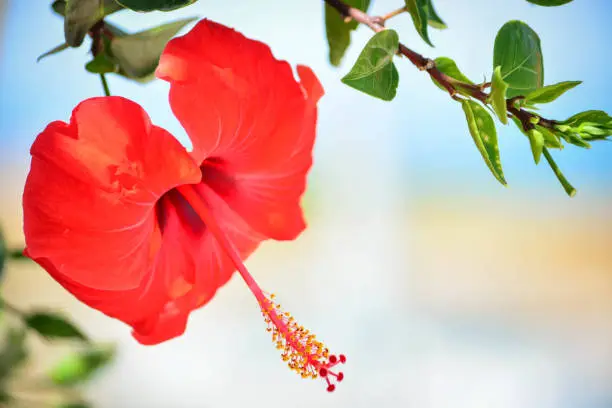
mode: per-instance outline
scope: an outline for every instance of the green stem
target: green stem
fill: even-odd
[[[551,168],[562,185],[568,195],[572,197],[576,194],[576,190],[569,182],[565,177],[552,157],[550,153],[547,148],[543,148],[543,154]]]
[[[106,79],[105,74],[100,74],[100,76],[104,92],[105,96],[111,96],[111,95],[107,80]]]

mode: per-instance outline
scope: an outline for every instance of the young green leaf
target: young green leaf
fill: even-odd
[[[416,30],[421,37],[428,45],[433,46],[429,38],[428,32],[429,16],[428,9],[429,11],[429,0],[405,0],[405,5],[412,18],[414,26]]]
[[[435,59],[435,64],[438,69],[445,74],[450,77],[464,83],[473,84],[473,82],[462,73],[458,68],[454,60],[450,58],[446,57],[440,57]],[[441,85],[432,77],[430,77],[435,85],[442,90],[446,92],[446,89]],[[460,86],[457,91],[461,92]]]
[[[526,0],[529,2],[537,5],[549,7],[554,6],[558,6],[563,5],[569,3],[574,0]]]
[[[63,386],[70,386],[84,382],[90,379],[93,375],[110,362],[113,358],[115,353],[113,348],[105,347],[100,347],[87,350],[83,352],[78,352],[67,356],[54,366],[49,373],[50,378],[55,384]]]
[[[493,67],[501,66],[502,79],[510,86],[507,92],[508,98],[527,94],[543,86],[544,76],[543,58],[539,36],[526,24],[520,21],[510,21],[500,29],[495,39]]]
[[[42,54],[38,57],[36,61],[39,62],[43,59],[51,55],[53,55],[62,51],[68,48],[69,48],[69,44],[63,43]]]
[[[585,141],[592,141],[603,140],[612,135],[612,118],[605,111],[589,110],[575,115],[566,120],[555,125],[555,128],[567,136],[576,140],[577,138],[579,144],[581,140],[588,145]]]
[[[542,135],[544,139],[544,147],[561,149],[563,146],[561,142],[561,137],[565,137],[561,132],[556,129],[552,130],[536,124],[535,127]],[[529,132],[524,130],[522,123],[516,117],[512,116],[512,119],[519,130],[526,136],[530,139]]]
[[[325,3],[325,19],[326,35],[329,48],[329,59],[331,64],[335,66],[339,65],[344,55],[350,44],[350,32],[358,27],[358,23],[352,20],[347,23],[337,10]],[[370,4],[370,0],[344,0],[348,6],[356,8],[362,11],[367,12]]]
[[[433,5],[433,0],[427,0],[428,20],[428,24],[432,27],[439,29],[446,29],[447,27],[446,23],[445,23],[437,13]]]
[[[120,4],[125,7],[137,11],[146,12],[158,10],[163,11],[170,11],[187,6],[193,3],[198,0],[115,0]]]
[[[189,18],[169,23],[137,33],[113,38],[110,45],[111,51],[120,68],[120,72],[129,78],[142,80],[146,80],[150,78],[158,65],[160,56],[169,40],[188,24],[196,19]]]
[[[557,178],[562,185],[564,189],[568,196],[572,197],[576,194],[576,190],[569,182],[565,177],[552,157],[548,149],[544,148],[543,153],[549,165],[555,174]]]
[[[562,149],[563,147],[560,136],[556,134],[553,130],[540,126],[536,125],[536,129],[541,132],[544,138],[544,147]]]
[[[503,80],[501,72],[501,67],[497,66],[494,70],[491,86],[490,101],[495,112],[499,119],[503,124],[507,124],[508,121],[507,116],[506,93],[508,88],[508,84]]]
[[[525,103],[530,104],[539,104],[552,102],[569,90],[581,84],[583,81],[566,81],[551,85],[545,86],[534,91],[525,96]]]
[[[462,100],[461,102],[467,121],[470,133],[487,166],[498,181],[503,185],[507,184],[505,180],[501,163],[496,130],[493,119],[486,109],[476,102],[471,100]]]
[[[390,101],[395,97],[397,88],[399,81],[399,75],[393,62],[393,58],[398,49],[399,43],[399,39],[397,33],[393,30],[383,30],[372,37],[365,46],[349,73],[342,78],[342,82],[358,90],[386,101]]]
[[[46,312],[35,312],[25,316],[25,322],[28,327],[47,339],[57,339],[61,338],[66,339],[76,339],[84,341],[87,341],[87,338],[78,328],[63,317],[59,315]]]
[[[64,31],[66,42],[70,47],[77,47],[81,45],[86,34],[94,24],[107,15],[120,10],[122,7],[113,0],[66,0],[63,7],[61,2],[56,2],[51,6],[59,13],[63,12],[65,14],[64,27]]]
[[[530,129],[527,133],[530,142],[531,148],[535,163],[537,164],[539,163],[544,146],[545,141],[544,140],[544,135],[538,129],[534,128],[535,129]]]

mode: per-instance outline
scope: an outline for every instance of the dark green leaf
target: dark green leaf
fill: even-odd
[[[105,53],[100,53],[91,61],[86,64],[85,68],[88,72],[100,74],[108,73],[117,72],[118,68],[116,63]]]
[[[553,85],[549,85],[538,89],[526,95],[525,100],[526,104],[537,104],[548,103],[553,101],[569,90],[581,84],[583,81],[565,81]]]
[[[462,73],[458,68],[454,60],[447,57],[440,57],[435,59],[435,64],[438,69],[445,74],[450,77],[460,82],[471,84],[474,83]],[[442,90],[446,92],[446,89],[441,85],[432,77],[430,77],[436,86]],[[457,89],[461,94],[461,88],[457,85]]]
[[[111,361],[114,356],[114,349],[106,347],[106,348],[98,347],[100,348],[93,348],[83,352],[74,353],[67,356],[54,366],[49,373],[50,378],[56,385],[69,386],[84,382],[88,380],[97,372]]]
[[[55,408],[91,408],[91,405],[84,402],[70,402],[66,403],[62,403],[58,405],[55,406]]]
[[[196,19],[194,18],[189,18],[165,24],[161,26],[137,33],[129,35],[114,37],[111,42],[111,51],[121,70],[127,77],[141,80],[148,79],[154,72],[158,64],[161,55],[168,41],[182,29],[186,25]]]
[[[435,28],[440,29],[445,29],[448,27],[445,23],[437,13],[434,7],[432,1],[434,0],[429,0],[427,1],[428,11],[428,21],[429,25]]]
[[[363,49],[356,62],[347,75],[342,78],[342,82],[358,90],[386,101],[390,101],[395,97],[397,88],[399,81],[399,75],[392,59],[398,50],[399,40],[397,33],[393,30],[383,30],[372,37]]]
[[[145,12],[157,10],[165,11],[169,11],[184,7],[189,5],[195,2],[197,0],[115,0],[120,4],[127,8],[137,11],[145,11]]]
[[[77,339],[87,341],[87,337],[74,325],[68,321],[63,317],[59,315],[46,312],[35,312],[25,316],[25,322],[28,327],[47,339],[56,339],[60,338],[69,339]]]
[[[510,98],[520,95],[525,95],[543,86],[544,74],[543,59],[539,36],[526,24],[519,21],[510,21],[500,29],[495,40],[493,67],[501,66],[502,79],[510,85],[506,96]]]
[[[0,383],[4,382],[13,372],[16,369],[26,360],[27,354],[25,346],[25,333],[23,330],[11,329],[7,332],[4,342],[4,346],[0,351]]]
[[[498,117],[503,124],[507,124],[507,116],[506,93],[508,88],[508,84],[503,80],[501,73],[501,67],[497,66],[494,71],[491,86],[490,101],[495,112]]]
[[[358,27],[358,23],[352,20],[346,23],[340,13],[335,9],[327,4],[325,4],[325,18],[326,34],[329,47],[329,55],[330,63],[335,66],[339,65],[344,55],[350,44],[350,32]],[[356,8],[362,11],[366,12],[370,4],[370,0],[344,0],[348,6]]]
[[[568,196],[572,197],[576,194],[576,190],[569,182],[565,177],[550,154],[549,150],[544,147],[543,152],[544,156],[553,171],[566,192]]]
[[[496,130],[494,120],[484,107],[472,100],[461,100],[462,106],[465,113],[470,133],[487,166],[498,181],[504,185],[507,184],[505,180],[501,163]]]
[[[42,54],[37,58],[37,62],[48,56],[58,53],[68,48],[69,48],[69,44],[63,43]]]
[[[550,7],[551,6],[558,6],[563,5],[569,3],[574,0],[526,0],[529,2],[537,5]]]
[[[405,5],[412,18],[414,26],[416,30],[424,41],[429,45],[433,46],[429,38],[428,32],[429,16],[428,10],[429,10],[429,0],[405,0]]]
[[[52,6],[55,11],[59,13],[63,11],[65,15],[64,26],[64,30],[66,42],[69,46],[76,47],[80,46],[89,30],[100,20],[106,16],[123,8],[113,0],[66,0],[63,7],[56,1]]]

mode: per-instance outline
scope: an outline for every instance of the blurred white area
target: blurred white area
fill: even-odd
[[[321,1],[202,1],[173,14],[120,13],[110,19],[116,23],[140,29],[194,14],[214,19],[270,44],[277,57],[312,66],[328,92],[321,101],[316,159],[307,200],[310,227],[295,243],[267,243],[247,263],[264,288],[278,295],[280,303],[333,350],[347,354],[346,378],[331,396],[319,381],[302,380],[284,366],[264,327],[257,304],[237,275],[206,307],[194,313],[185,336],[156,347],[142,347],[131,338],[128,328],[77,302],[35,265],[12,263],[2,288],[4,295],[19,306],[61,308],[77,319],[96,340],[119,342],[119,360],[88,389],[98,408],[284,407],[545,408],[612,408],[612,269],[609,165],[595,153],[612,151],[604,145],[585,153],[568,148],[562,157],[580,190],[576,200],[566,199],[548,168],[532,166],[524,137],[504,129],[501,149],[512,188],[502,190],[488,173],[463,126],[461,110],[431,85],[428,78],[403,61],[396,62],[402,78],[397,100],[388,104],[360,94],[339,82],[371,33],[360,29],[340,71],[327,64]],[[36,56],[61,41],[61,22],[47,10],[32,12],[28,31],[21,19],[34,6],[22,0],[10,1],[0,69],[0,175],[0,221],[12,246],[22,245],[20,197],[28,166],[28,148],[37,133],[51,120],[66,119],[77,101],[101,92],[97,77],[84,73],[85,49],[72,50],[34,65]],[[587,38],[601,48],[608,44],[600,17],[608,2],[592,0],[591,7],[538,8],[523,1],[434,1],[450,30],[432,33],[437,49],[429,50],[413,32],[408,17],[393,22],[403,40],[425,53],[453,56],[465,72],[476,79],[489,68],[495,31],[509,18],[522,18],[536,27],[544,43],[548,82],[580,78],[586,68],[582,63],[564,64],[562,48],[570,40],[576,62],[591,56]],[[112,77],[111,90],[143,104],[155,122],[185,141],[185,136],[167,103],[167,85],[161,82],[143,86]],[[559,114],[604,103],[606,64],[594,64],[580,96],[559,108]],[[374,0],[375,14],[397,8],[397,2]],[[41,369],[58,357],[40,348],[37,359]]]

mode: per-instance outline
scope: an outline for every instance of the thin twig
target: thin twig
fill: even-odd
[[[438,83],[445,89],[453,99],[458,99],[457,94],[459,89],[485,104],[489,104],[489,95],[484,91],[482,86],[461,81],[450,77],[438,69],[434,61],[412,50],[400,42],[398,52],[411,60],[409,61],[420,70],[425,71]],[[360,10],[350,6],[341,0],[325,0],[323,1],[339,12],[345,19],[354,20],[361,24],[366,25],[375,32],[379,32],[385,29],[384,25],[385,17],[372,17]],[[528,131],[534,128],[533,119],[541,126],[552,129],[557,122],[543,118],[538,115],[515,106],[516,98],[511,98],[506,101],[508,111],[520,121],[525,131]]]
[[[405,6],[403,7],[398,9],[384,15],[379,18],[384,22],[385,22],[392,18],[405,12],[407,12],[407,8]]]

